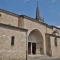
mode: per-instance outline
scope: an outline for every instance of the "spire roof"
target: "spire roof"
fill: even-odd
[[[39,21],[43,22],[43,21],[40,16],[39,5],[38,7],[38,3],[37,1],[36,13],[36,18],[35,19]]]

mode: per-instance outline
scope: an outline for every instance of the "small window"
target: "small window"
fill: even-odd
[[[15,45],[14,44],[14,41],[15,37],[13,35],[11,38],[11,46]]]
[[[57,38],[55,36],[55,46],[57,46]]]
[[[0,16],[1,18],[1,13]]]

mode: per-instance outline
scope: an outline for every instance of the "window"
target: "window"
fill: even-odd
[[[15,45],[14,44],[14,41],[15,37],[13,35],[11,38],[11,46]]]
[[[1,13],[0,16],[1,18]]]
[[[54,41],[56,47],[57,45],[57,38],[55,36],[55,43]]]

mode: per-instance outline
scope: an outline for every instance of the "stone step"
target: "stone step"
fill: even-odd
[[[44,55],[29,55],[28,58],[28,60],[60,60],[60,58],[55,58]]]

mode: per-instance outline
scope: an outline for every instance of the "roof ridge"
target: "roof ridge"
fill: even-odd
[[[2,9],[0,9],[0,12],[3,12],[7,14],[11,14],[10,15],[18,17],[19,15],[20,14],[16,14],[12,12]]]

